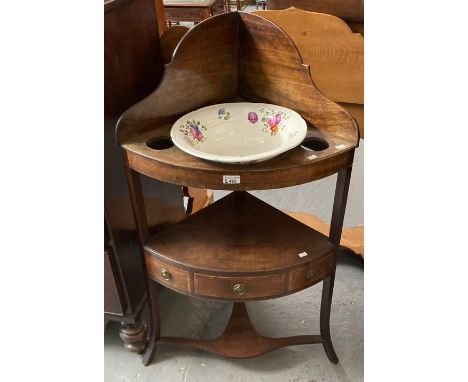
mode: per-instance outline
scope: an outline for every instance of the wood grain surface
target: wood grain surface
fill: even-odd
[[[364,23],[364,0],[268,0],[268,9],[273,10],[278,10],[293,7],[316,12],[331,14],[340,18],[348,22],[357,23]]]
[[[358,128],[352,116],[337,104],[329,100],[318,91],[312,82],[308,66],[304,64],[293,42],[283,31],[270,21],[257,16],[240,12],[215,16],[195,26],[180,41],[169,64],[165,66],[164,77],[159,87],[151,94],[128,110],[120,119],[117,129],[117,138],[127,153],[129,166],[150,177],[176,184],[201,188],[240,190],[279,188],[312,181],[327,176],[352,163],[353,152],[358,143]],[[155,150],[147,146],[147,140],[168,135],[173,122],[182,115],[200,107],[231,100],[274,103],[296,110],[309,123],[308,136],[322,137],[330,146],[324,151],[309,150],[299,147],[271,160],[246,166],[238,165],[227,165],[205,161],[189,155],[174,147],[163,150]],[[241,177],[241,184],[224,184],[221,177],[233,171]]]
[[[161,337],[158,342],[183,344],[195,347],[230,358],[246,358],[255,357],[285,346],[290,346],[304,344],[322,343],[325,341],[318,335],[306,335],[287,337],[272,338],[263,336],[257,333],[249,318],[245,303],[234,303],[231,317],[223,333],[218,338],[211,340],[171,337]]]
[[[353,32],[344,21],[334,16],[321,13],[310,12],[294,8],[276,11],[266,10],[253,11],[254,13],[272,21],[283,29],[293,40],[304,62],[310,66],[311,74],[315,84],[326,97],[336,102],[364,104],[364,40],[362,35]]]
[[[341,245],[345,247],[349,248],[359,255],[364,257],[364,225],[360,225],[355,227],[343,228],[341,239]],[[329,233],[330,229],[330,225],[324,222],[316,216],[312,214],[310,214],[292,211],[283,211],[293,217],[304,224],[325,235]]]
[[[252,12],[266,18],[281,27],[294,42],[304,62],[310,66],[312,78],[318,89],[328,98],[338,103],[351,113],[358,123],[361,137],[364,135],[364,39],[360,33],[354,33],[346,23],[337,17],[328,14],[306,11],[295,8],[291,8],[283,10],[261,10]]]
[[[173,53],[179,42],[182,38],[189,30],[189,28],[185,26],[174,26],[167,29],[162,33],[161,38],[161,48],[163,63],[165,64],[169,63],[172,59]]]
[[[210,273],[224,276],[272,274],[312,262],[331,252],[333,247],[328,238],[246,192],[234,192],[183,220],[170,226],[153,237],[145,246],[146,252],[179,265],[187,269],[198,270],[203,269],[205,273]],[[303,257],[298,255],[304,252],[308,255]]]

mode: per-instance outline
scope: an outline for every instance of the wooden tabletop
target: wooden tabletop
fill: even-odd
[[[354,151],[359,139],[357,124],[348,112],[319,92],[312,82],[308,66],[303,64],[301,57],[291,39],[276,25],[261,17],[241,12],[231,12],[209,18],[193,28],[182,39],[175,51],[171,62],[165,66],[165,72],[159,87],[145,99],[136,104],[122,115],[117,127],[117,140],[125,150],[126,165],[147,176],[175,184],[202,188],[236,190],[271,189],[301,184],[328,176],[352,164]],[[148,143],[152,140],[167,137],[174,122],[183,115],[204,106],[237,100],[270,103],[296,110],[308,124],[309,138],[326,140],[328,146],[322,150],[305,142],[300,146],[268,161],[243,165],[230,165],[203,160],[187,154],[175,147],[169,139],[158,148]],[[224,175],[240,175],[240,182],[233,184],[224,183]]]

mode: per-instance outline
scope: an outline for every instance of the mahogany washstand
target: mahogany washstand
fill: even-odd
[[[313,84],[308,66],[304,64],[293,42],[280,28],[262,17],[240,12],[233,12],[209,18],[191,29],[180,41],[157,89],[122,115],[117,126],[117,139],[122,148],[133,209],[148,279],[147,288],[151,317],[150,339],[143,360],[145,365],[149,363],[158,343],[169,342],[187,344],[228,357],[243,358],[257,356],[283,346],[303,344],[322,343],[330,362],[338,362],[331,340],[329,323],[336,264],[336,252],[339,246],[355,148],[358,144],[359,134],[356,122],[342,107],[324,97]],[[202,160],[182,152],[168,138],[171,126],[181,116],[200,107],[236,100],[277,104],[297,111],[308,122],[308,134],[302,145],[268,161],[246,165],[230,165]],[[215,340],[161,337],[156,282],[185,295],[234,301],[233,311],[224,333]],[[314,285],[322,280],[323,284],[320,318],[320,334],[278,338],[269,338],[258,335],[248,317],[245,302],[285,296]],[[140,174],[176,185],[236,191],[219,201],[152,236],[148,231]],[[330,232],[328,238],[244,191],[287,187],[317,180],[338,172]],[[223,175],[238,175],[240,183],[224,183]]]

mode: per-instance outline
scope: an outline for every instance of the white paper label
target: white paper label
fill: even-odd
[[[223,175],[223,183],[226,184],[240,184],[240,176],[238,175]]]
[[[303,257],[307,256],[308,254],[305,252],[301,252],[303,253],[299,253],[298,256],[302,258]]]

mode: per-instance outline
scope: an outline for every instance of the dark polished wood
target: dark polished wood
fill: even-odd
[[[147,176],[175,184],[202,188],[235,190],[268,189],[290,186],[312,181],[332,174],[352,163],[352,152],[358,143],[358,130],[354,119],[340,106],[324,97],[315,87],[311,79],[308,67],[303,64],[295,46],[284,32],[272,23],[255,15],[234,12],[213,17],[199,24],[184,36],[178,45],[171,62],[165,66],[164,80],[154,92],[128,110],[119,121],[117,129],[117,138],[127,153],[130,167]],[[168,135],[173,122],[183,114],[203,106],[237,99],[238,93],[245,101],[274,103],[297,110],[309,124],[308,135],[324,139],[330,144],[326,150],[313,152],[317,157],[312,161],[310,150],[299,147],[270,160],[245,166],[214,163],[190,156],[174,146],[161,150],[155,150],[147,145],[148,140]],[[223,174],[241,175],[241,184],[222,184]],[[270,59],[272,45],[277,46],[274,60]],[[194,58],[202,52],[198,60]]]
[[[329,237],[331,242],[335,247],[337,251],[339,247],[344,217],[349,187],[352,167],[348,167],[339,171],[337,179],[333,209]],[[331,341],[330,324],[330,317],[336,266],[336,256],[333,265],[333,271],[324,279],[323,284],[321,305],[320,314],[320,325],[321,335],[324,340],[323,345],[326,353],[331,362],[338,363],[338,358]]]
[[[118,282],[119,274],[115,274],[117,269],[116,264],[111,265],[111,261],[114,261],[114,257],[111,248],[107,247],[104,252],[104,288],[105,292],[104,297],[104,311],[122,315],[126,307],[126,303],[123,297],[123,292],[120,288],[120,284]]]
[[[120,337],[124,343],[126,349],[132,352],[141,353],[143,352],[146,346],[146,332],[147,328],[147,324],[137,319],[135,323],[129,324],[124,323],[121,328],[119,333]]]
[[[175,343],[188,345],[202,349],[225,357],[234,358],[246,358],[255,357],[285,346],[289,346],[305,344],[323,343],[322,338],[318,335],[305,335],[275,338],[265,337],[257,333],[249,318],[245,303],[234,302],[231,317],[223,333],[218,338],[211,340],[171,337],[161,337],[159,342],[164,343]]]
[[[124,168],[122,164],[122,151],[115,139],[115,127],[120,116],[128,107],[148,95],[159,83],[162,71],[158,29],[154,7],[154,0],[106,0],[104,4],[104,37],[105,41],[104,56],[104,188],[104,205],[106,238],[105,243],[104,307],[105,319],[122,322],[122,336],[127,340],[129,350],[141,351],[145,341],[141,341],[147,324],[140,322],[139,317],[146,301],[145,276],[139,250],[137,235]],[[144,179],[143,185],[147,212],[146,221],[152,233],[170,223],[180,220],[184,215],[184,209],[181,188],[154,180]]]
[[[297,221],[281,211],[274,208],[247,192],[234,192],[181,221],[170,226],[151,238],[144,247],[149,256],[155,256],[163,261],[169,261],[188,270],[203,270],[217,276],[274,274],[280,271],[300,266],[319,259],[331,252],[333,248],[327,237]],[[298,256],[304,252],[308,255],[303,257]]]
[[[188,32],[189,28],[184,26],[174,26],[165,30],[161,37],[161,48],[163,63],[166,64],[172,60],[172,56],[175,49],[182,37]]]
[[[148,300],[149,304],[151,321],[150,324],[150,333],[148,341],[148,345],[142,359],[143,364],[146,366],[150,363],[154,355],[157,346],[157,342],[160,337],[160,325],[158,289],[158,285],[154,282],[153,283],[149,277],[147,277],[148,288],[149,292],[149,298]]]
[[[303,64],[297,49],[286,34],[274,24],[258,16],[235,12],[209,18],[190,30],[177,45],[170,63],[166,65],[162,82],[155,91],[126,111],[120,119],[117,128],[117,140],[123,149],[131,200],[142,247],[142,261],[149,276],[159,283],[184,294],[239,302],[285,296],[324,280],[320,318],[321,336],[302,336],[285,339],[260,339],[251,325],[243,305],[235,305],[233,315],[224,335],[213,342],[191,339],[164,339],[172,342],[187,343],[228,356],[243,357],[258,355],[281,346],[303,343],[323,343],[330,361],[338,362],[331,342],[329,322],[336,258],[343,220],[354,150],[358,143],[359,135],[356,123],[347,111],[321,94],[311,80],[309,68]],[[200,160],[183,153],[168,140],[158,150],[151,142],[152,138],[167,136],[172,123],[183,114],[200,107],[230,100],[275,103],[297,110],[309,124],[308,137],[326,139],[327,145],[305,149],[308,143],[268,161],[246,165],[228,165]],[[235,192],[183,220],[153,234],[146,222],[146,208],[140,174],[182,186],[234,190],[267,189],[308,182],[330,175],[339,172],[330,236],[321,234],[245,192]],[[154,324],[150,330],[151,337],[143,362],[149,363],[159,342],[159,320],[157,295],[150,281],[147,289]],[[223,184],[222,175],[240,175],[240,184]]]
[[[334,248],[328,238],[245,192],[234,192],[196,213],[162,231],[150,239],[145,247],[147,270],[150,276],[160,284],[184,294],[235,301],[264,299],[281,296],[306,288],[322,280],[332,269]],[[238,284],[244,285],[246,290],[242,295],[237,295],[233,288]],[[165,279],[163,272],[168,272]]]

